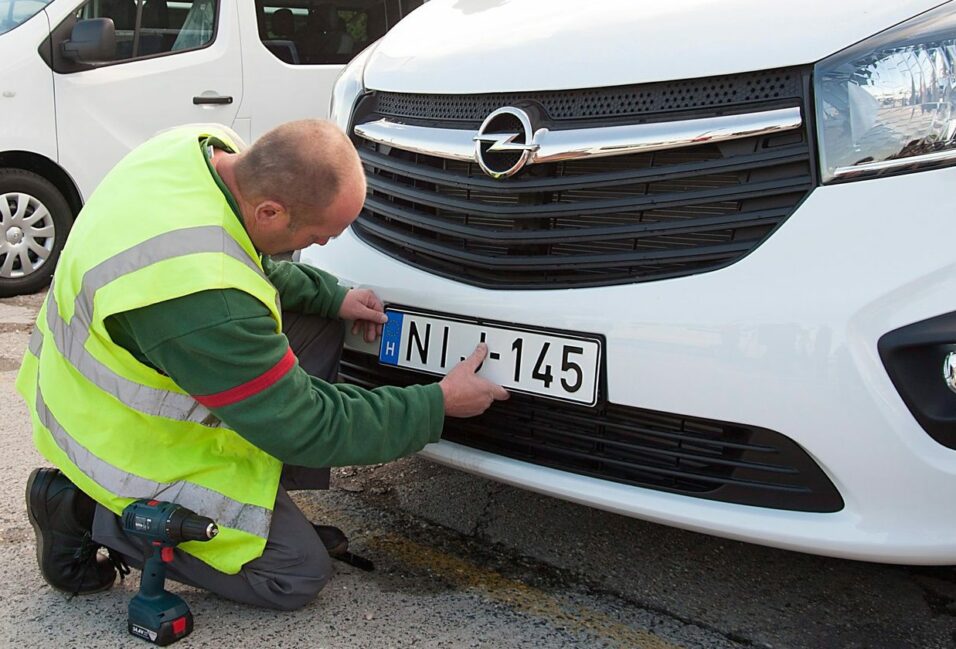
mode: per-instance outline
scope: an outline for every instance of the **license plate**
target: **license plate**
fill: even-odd
[[[593,405],[597,402],[597,390],[602,348],[600,338],[512,325],[388,308],[386,312],[389,318],[382,335],[379,356],[380,363],[444,376],[460,361],[471,355],[479,341],[488,344],[489,352],[478,373],[510,390],[563,400]]]

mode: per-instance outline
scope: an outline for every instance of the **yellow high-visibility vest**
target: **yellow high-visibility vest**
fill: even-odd
[[[64,249],[17,379],[17,389],[29,405],[37,449],[86,493],[118,515],[133,499],[147,498],[174,502],[216,520],[222,532],[208,543],[190,542],[179,546],[223,573],[234,574],[247,562],[263,554],[282,467],[281,462],[227,428],[168,377],[142,363],[110,339],[103,322],[109,316],[205,290],[238,289],[253,295],[269,308],[281,332],[281,318],[277,292],[263,272],[260,257],[208,169],[200,141],[211,135],[237,151],[242,143],[225,128],[205,125],[176,128],[157,136],[131,152],[104,179],[77,218]]]

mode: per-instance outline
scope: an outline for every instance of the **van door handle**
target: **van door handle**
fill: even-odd
[[[233,102],[233,96],[193,96],[193,105],[211,104],[218,105],[227,105]]]

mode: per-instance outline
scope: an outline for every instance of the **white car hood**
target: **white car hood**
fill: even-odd
[[[397,25],[380,43],[366,67],[365,83],[368,88],[393,91],[450,94],[584,88],[702,77],[810,63],[940,4],[940,0],[895,0],[889,3],[860,0],[431,0]]]

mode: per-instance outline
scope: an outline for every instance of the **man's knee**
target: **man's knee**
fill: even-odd
[[[296,587],[277,599],[278,608],[288,611],[297,610],[311,603],[325,587],[331,576],[331,567],[328,555],[324,555],[324,559],[317,558],[306,563],[301,566],[301,571],[295,575]]]
[[[260,593],[263,605],[282,610],[290,611],[302,608],[314,600],[328,582],[332,572],[330,558],[318,538],[316,543],[303,546],[299,560],[279,570],[249,564],[247,579]]]
[[[311,375],[329,381],[335,381],[338,370],[338,366],[345,337],[345,325],[343,321],[314,315],[283,313],[283,330],[289,341],[291,349],[296,355],[302,368]]]
[[[345,331],[345,322],[337,318],[330,318],[312,314],[304,314],[284,311],[282,315],[283,319],[283,331],[290,340],[293,347],[303,345],[320,338],[323,344],[333,345],[338,342],[339,346],[344,343]]]

